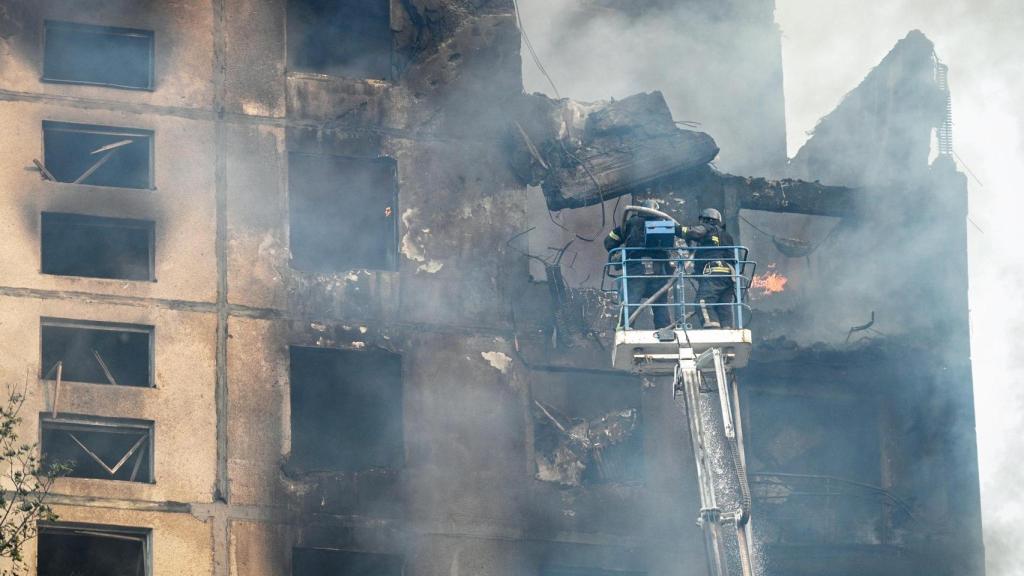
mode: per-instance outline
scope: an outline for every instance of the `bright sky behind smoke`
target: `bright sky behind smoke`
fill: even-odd
[[[1024,435],[1022,431],[1024,400],[1024,356],[1020,336],[1024,328],[1024,242],[1020,241],[1021,219],[1024,215],[1021,185],[1024,180],[1024,47],[1019,36],[1024,27],[1024,4],[1017,0],[965,0],[936,2],[932,0],[777,0],[776,19],[782,29],[788,139],[791,156],[803,143],[819,118],[833,109],[847,91],[853,88],[908,30],[919,28],[934,41],[939,58],[949,65],[954,117],[954,149],[976,177],[970,180],[970,213],[974,224],[968,223],[972,321],[972,349],[988,576],[1024,576],[1024,548],[1014,536],[1016,526],[1024,517],[1024,465]]]

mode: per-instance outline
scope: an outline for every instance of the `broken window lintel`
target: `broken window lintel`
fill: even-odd
[[[52,29],[69,29],[85,33],[103,34],[132,37],[151,38],[155,35],[153,30],[99,25],[59,20],[45,19],[44,24],[45,28]]]
[[[84,225],[99,228],[112,228],[123,229],[127,228],[148,231],[152,237],[155,231],[155,221],[151,220],[101,216],[85,214],[58,212],[40,212],[49,218],[52,223]]]
[[[114,525],[72,522],[41,522],[38,523],[40,530],[44,530],[49,533],[74,534],[85,534],[99,536],[121,537],[135,541],[146,542],[152,533],[152,529],[143,527],[134,527]]]
[[[123,430],[127,433],[137,433],[152,432],[155,423],[150,420],[119,418],[111,418],[65,413],[56,418],[47,417],[45,411],[41,416],[41,423],[45,423],[52,429],[63,431],[95,431],[97,427],[112,429],[116,431]]]
[[[44,131],[52,131],[82,133],[106,136],[111,136],[141,138],[149,139],[148,144],[152,146],[152,139],[155,133],[154,131],[142,128],[121,127],[87,124],[49,120],[43,120],[43,127]]]
[[[44,316],[40,318],[41,325],[65,328],[77,328],[95,330],[104,330],[118,332],[129,332],[149,334],[153,335],[154,325],[123,323],[78,319],[70,319]]]

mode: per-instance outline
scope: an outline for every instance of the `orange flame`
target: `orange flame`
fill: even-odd
[[[772,294],[782,292],[790,279],[776,272],[772,271],[768,273],[756,275],[752,278],[751,288],[759,290],[762,295]]]

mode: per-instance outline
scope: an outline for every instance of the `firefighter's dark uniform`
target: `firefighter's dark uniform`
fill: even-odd
[[[671,268],[668,264],[669,254],[665,250],[652,249],[648,250],[629,250],[627,254],[628,258],[625,263],[625,273],[631,277],[626,280],[627,298],[627,319],[637,309],[638,305],[653,295],[670,280]],[[645,223],[647,219],[640,215],[634,214],[625,221],[624,225],[611,231],[604,241],[604,246],[608,252],[623,245],[627,248],[643,248],[645,244]],[[654,301],[651,306],[655,330],[668,326],[672,323],[668,307],[668,290]],[[642,276],[653,276],[648,278]]]
[[[730,249],[714,250],[714,246],[734,246],[733,238],[724,228],[706,221],[694,226],[681,228],[682,235],[690,245],[705,248],[694,252],[694,274],[705,275],[698,278],[696,298],[698,306],[698,317],[703,328],[725,328],[732,327],[734,306],[728,304],[735,303],[734,277],[735,273],[735,254]]]

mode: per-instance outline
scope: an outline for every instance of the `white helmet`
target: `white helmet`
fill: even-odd
[[[706,208],[701,211],[700,216],[700,220],[705,221],[703,220],[711,221],[719,225],[723,224],[723,219],[721,213],[717,209],[713,208]]]

